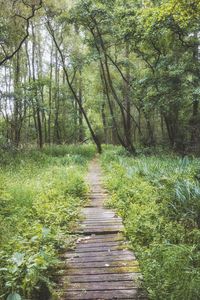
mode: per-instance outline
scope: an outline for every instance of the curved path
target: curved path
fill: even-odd
[[[77,299],[81,300],[106,299],[147,299],[137,286],[138,269],[138,264],[133,253],[127,249],[127,245],[122,235],[123,227],[121,218],[117,217],[114,211],[104,208],[103,204],[107,197],[106,192],[103,188],[101,182],[101,172],[98,161],[94,160],[91,164],[87,178],[91,190],[90,197],[90,203],[83,209],[84,221],[81,223],[77,233],[81,235],[77,243],[76,249],[72,252],[66,254],[68,268],[65,280],[67,280],[67,291],[63,294],[63,299]]]

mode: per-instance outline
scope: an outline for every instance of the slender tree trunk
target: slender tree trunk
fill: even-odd
[[[125,96],[126,118],[126,129],[125,127],[126,133],[126,140],[127,146],[130,142],[131,136],[131,103],[130,96],[131,98],[130,83],[130,72],[129,59],[130,51],[129,47],[129,43],[127,40],[125,43],[125,56],[127,61],[126,62],[126,81],[124,81]]]
[[[103,102],[101,106],[101,114],[103,126],[104,134],[104,139],[106,145],[108,143],[108,139],[107,126],[106,116],[105,109],[105,102]]]
[[[48,112],[48,143],[50,146],[51,142],[51,124],[52,108],[52,87],[53,71],[53,42],[52,45],[51,51],[50,64],[50,73],[49,90],[49,95]]]
[[[102,150],[101,143],[98,137],[95,133],[90,122],[86,112],[84,108],[82,103],[76,93],[75,89],[74,89],[69,77],[68,71],[65,64],[65,59],[63,54],[56,39],[53,29],[50,23],[48,21],[48,25],[49,33],[50,33],[52,37],[56,47],[60,55],[61,60],[62,62],[63,70],[65,74],[67,83],[70,90],[82,113],[87,125],[92,137],[94,142],[96,145],[98,153],[102,153]]]
[[[56,54],[55,71],[55,79],[56,87],[54,99],[55,99],[55,111],[54,128],[54,140],[56,144],[60,144],[61,142],[60,134],[59,123],[59,117],[60,101],[59,97],[60,91],[60,83],[59,74],[58,57],[58,52],[56,49]]]
[[[93,20],[97,33],[98,37],[98,41],[95,33],[93,28],[90,29],[94,39],[96,47],[100,57],[101,63],[105,65],[105,71],[106,77],[105,77],[108,84],[113,97],[118,105],[120,109],[121,113],[123,127],[124,131],[125,141],[121,142],[122,138],[120,142],[124,148],[125,147],[130,153],[134,154],[137,152],[136,151],[133,145],[130,135],[128,134],[127,127],[126,112],[125,114],[126,109],[121,101],[118,96],[112,81],[110,70],[108,62],[106,50],[102,36],[97,23],[95,19],[93,17],[92,21]],[[102,53],[104,58],[102,62],[102,60]],[[100,47],[99,45],[100,42]]]
[[[21,121],[20,115],[21,111],[21,99],[19,99],[19,91],[20,73],[20,59],[19,52],[18,52],[14,61],[14,90],[15,94],[14,99],[14,114],[13,129],[13,133],[14,143],[17,148],[19,145],[20,140],[21,124],[20,125]]]
[[[84,139],[83,124],[83,115],[81,110],[80,107],[78,111],[79,117],[79,142],[82,142]],[[81,105],[83,105],[83,98],[82,83],[82,73],[80,70],[79,79],[79,97]]]
[[[33,23],[31,23],[32,33],[33,38],[32,47],[32,68],[33,82],[35,83],[34,90],[34,94],[36,105],[36,119],[35,119],[37,126],[36,124],[36,129],[38,140],[38,144],[41,149],[43,146],[43,140],[42,125],[40,111],[40,103],[38,97],[38,93],[36,85],[36,81],[35,62],[35,49],[36,43],[34,27]]]
[[[193,97],[192,108],[192,115],[190,120],[191,134],[191,143],[194,147],[198,142],[199,144],[199,136],[200,130],[198,114],[199,116],[199,101],[198,96],[194,95]],[[195,66],[199,64],[199,46],[194,45],[193,56],[193,58]],[[199,85],[199,67],[195,72],[195,77],[198,78],[194,80],[194,86],[196,89]],[[197,31],[194,35],[195,38],[198,42],[198,34]]]

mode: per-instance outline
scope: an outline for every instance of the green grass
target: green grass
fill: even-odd
[[[123,218],[127,237],[128,237],[139,260],[144,282],[143,283],[149,294],[150,299],[161,300],[180,300],[187,300],[200,299],[200,196],[200,159],[191,157],[182,159],[176,156],[163,154],[147,156],[141,154],[135,158],[129,157],[125,151],[119,147],[108,147],[102,157],[102,163],[106,176],[105,184],[111,195],[107,205],[114,207]]]
[[[84,179],[87,169],[88,162],[95,154],[94,146],[55,146],[50,148],[45,148],[41,151],[35,150],[21,151],[13,153],[2,153],[2,158],[0,168],[0,257],[0,299],[6,299],[10,300],[19,299],[45,299],[43,295],[54,294],[54,277],[56,270],[60,268],[59,254],[70,246],[72,239],[70,233],[73,229],[80,214],[80,208],[84,205],[88,189]]]

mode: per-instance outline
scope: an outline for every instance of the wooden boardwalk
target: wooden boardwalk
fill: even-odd
[[[83,210],[84,220],[77,231],[81,236],[77,243],[77,246],[75,250],[66,254],[67,264],[68,267],[64,279],[67,283],[65,291],[62,298],[63,300],[67,299],[71,300],[75,299],[84,300],[99,299],[147,299],[142,292],[137,286],[138,270],[138,264],[132,252],[128,250],[122,233],[123,227],[121,218],[117,217],[113,211],[102,207],[106,197],[106,191],[102,188],[101,181],[101,171],[97,161],[93,161],[90,167],[87,179],[91,189],[90,202]]]

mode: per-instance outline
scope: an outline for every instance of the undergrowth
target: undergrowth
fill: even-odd
[[[148,292],[150,299],[165,300],[195,300],[200,299],[200,181],[200,160],[196,158],[182,158],[172,155],[145,156],[141,154],[135,158],[129,157],[125,151],[119,147],[108,147],[102,157],[102,163],[106,176],[105,184],[111,195],[107,205],[115,208],[122,217],[124,222],[126,233],[139,260],[144,282],[144,286]]]
[[[0,164],[0,200],[1,204],[0,209],[0,299],[14,300],[27,299],[56,299],[55,286],[56,288],[55,275],[55,271],[61,269],[61,262],[59,258],[59,254],[70,246],[72,239],[70,233],[73,229],[79,216],[80,208],[84,203],[88,189],[84,181],[84,176],[87,169],[88,162],[94,155],[95,151],[93,146],[55,146],[50,148],[45,148],[41,151],[37,150],[19,151],[12,153],[2,153],[2,158]]]

